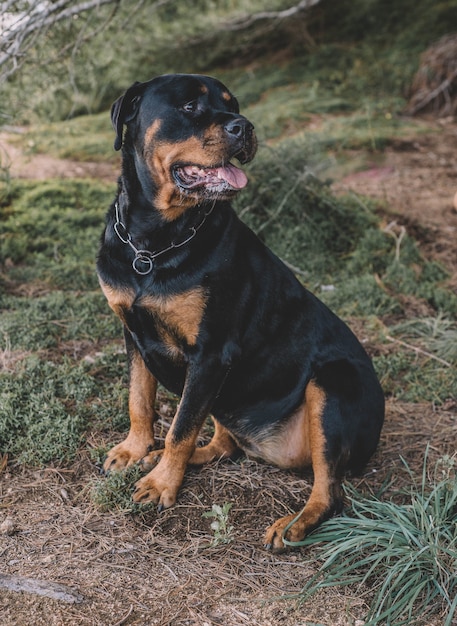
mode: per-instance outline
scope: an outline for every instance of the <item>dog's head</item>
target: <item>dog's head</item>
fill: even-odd
[[[247,178],[243,171],[230,162],[235,158],[243,165],[254,157],[257,145],[253,125],[239,113],[239,106],[236,99],[220,81],[206,76],[177,74],[161,76],[144,83],[135,83],[112,105],[111,118],[116,134],[115,149],[119,150],[124,145],[135,160],[135,167],[141,170],[140,181],[145,174],[151,178],[155,206],[167,220],[173,220],[190,207],[205,201],[215,199],[228,199],[247,184]],[[127,129],[123,138],[124,124]]]

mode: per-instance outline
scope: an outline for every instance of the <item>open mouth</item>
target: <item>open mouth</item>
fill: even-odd
[[[241,169],[229,163],[227,165],[212,167],[206,167],[199,165],[190,164],[186,165],[178,165],[173,168],[173,176],[178,186],[184,190],[188,191],[201,189],[210,192],[218,193],[225,192],[234,192],[244,188],[247,184],[248,180],[244,172]]]

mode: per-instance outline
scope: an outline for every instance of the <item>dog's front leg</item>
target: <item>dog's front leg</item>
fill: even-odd
[[[153,426],[155,419],[154,403],[156,395],[157,381],[147,368],[145,363],[134,344],[127,329],[125,335],[126,346],[129,360],[130,381],[129,390],[129,405],[130,429],[127,438],[109,451],[105,460],[103,468],[105,472],[122,469],[131,466],[140,460],[154,448],[154,437]]]
[[[133,498],[135,502],[153,502],[158,504],[159,510],[170,507],[176,502],[177,494],[182,482],[187,464],[194,451],[198,434],[224,381],[226,370],[216,359],[206,358],[189,363],[182,397],[170,428],[165,440],[165,447],[161,454],[159,462],[150,472],[136,483]]]

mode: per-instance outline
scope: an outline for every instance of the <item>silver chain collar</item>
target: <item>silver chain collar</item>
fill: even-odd
[[[190,228],[190,235],[182,241],[178,242],[173,242],[167,247],[161,250],[154,252],[144,249],[139,249],[135,246],[129,233],[120,218],[119,204],[117,200],[115,203],[115,211],[116,221],[114,225],[114,230],[121,242],[129,246],[135,254],[132,264],[134,271],[139,275],[147,275],[152,271],[154,264],[154,260],[158,257],[174,249],[180,248],[192,240],[203,225],[207,218],[213,211],[216,202],[214,202],[210,209],[205,212],[201,221],[197,225]]]

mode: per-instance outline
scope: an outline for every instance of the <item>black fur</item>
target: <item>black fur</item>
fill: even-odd
[[[369,357],[350,329],[296,279],[290,270],[240,221],[229,203],[237,189],[212,190],[204,185],[196,189],[179,189],[175,163],[168,163],[164,176],[178,187],[176,194],[186,207],[180,214],[177,201],[173,219],[167,217],[168,206],[159,197],[165,186],[150,163],[163,144],[171,148],[210,145],[220,159],[207,167],[223,167],[235,156],[245,163],[255,155],[256,143],[252,125],[240,114],[237,101],[219,81],[203,76],[170,75],[134,85],[112,107],[112,119],[116,134],[115,149],[123,148],[123,166],[116,200],[121,221],[134,246],[122,242],[114,230],[116,202],[110,209],[96,266],[103,286],[119,296],[121,303],[117,310],[124,321],[129,353],[140,355],[153,377],[182,399],[164,449],[177,456],[183,442],[194,439],[209,412],[231,434],[237,445],[257,456],[263,445],[287,429],[292,415],[303,405],[305,392],[311,382],[325,400],[320,416],[329,476],[330,505],[301,535],[341,507],[338,486],[345,469],[361,470],[377,446],[384,415],[384,398]],[[180,294],[199,293],[202,299],[201,319],[185,308],[172,313],[150,305],[150,301],[180,302]],[[139,276],[132,266],[136,248],[159,254],[153,261],[151,272]],[[139,500],[152,499],[170,505],[154,470]],[[107,470],[127,464],[114,452],[108,460]],[[189,338],[183,329],[198,323],[197,339]],[[160,252],[192,235],[192,227],[199,229],[185,245]],[[129,463],[138,460],[127,444],[121,449],[130,453]],[[180,152],[181,166],[194,165],[192,153],[184,163]],[[281,548],[281,537],[267,540]],[[182,324],[174,318],[182,315]],[[217,140],[211,141],[213,129]]]

